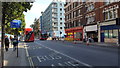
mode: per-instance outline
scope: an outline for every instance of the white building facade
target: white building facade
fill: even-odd
[[[42,14],[42,27],[41,25],[42,29],[42,34],[46,33],[51,37],[63,37],[65,34],[64,28],[65,26],[64,21],[65,23],[64,18],[65,18],[64,13],[64,2],[56,1],[55,1],[51,2],[51,3],[47,8]],[[61,31],[61,35],[60,33]]]

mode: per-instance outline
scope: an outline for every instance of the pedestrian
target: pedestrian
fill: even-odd
[[[10,38],[11,46],[13,43],[13,37],[11,35]]]
[[[18,41],[17,36],[14,36],[13,41],[13,51],[15,51],[17,46],[18,46]]]
[[[88,39],[87,40],[86,45],[89,45],[91,41],[91,37],[90,36],[86,38]]]
[[[9,45],[9,40],[7,35],[5,35],[5,50],[8,51]]]

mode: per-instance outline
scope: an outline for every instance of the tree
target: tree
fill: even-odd
[[[34,21],[34,23],[29,26],[32,28],[33,28],[35,36],[38,37],[39,37],[40,30],[40,26],[39,19],[35,18]]]
[[[33,5],[29,2],[3,2],[2,5],[3,5],[3,9],[4,13],[3,11],[3,17],[2,22],[6,23],[5,24],[5,32],[10,34],[14,34],[15,30],[14,28],[10,28],[10,22],[15,19],[20,20],[22,21],[22,25],[20,29],[19,30],[23,31],[23,29],[24,29],[26,24],[25,23],[25,14],[24,16],[23,12],[27,12],[28,9],[29,11],[32,6]]]

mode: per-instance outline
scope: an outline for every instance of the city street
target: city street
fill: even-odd
[[[94,66],[118,66],[118,49],[116,48],[98,47],[100,46],[95,45],[97,46],[87,46],[83,44],[74,44],[70,42],[54,41],[53,40],[49,41],[43,41],[37,40],[34,42],[29,42],[25,44],[29,46],[26,49],[26,55],[27,55],[30,66],[54,66],[52,67],[57,66],[85,66],[89,67]]]
[[[22,67],[29,68],[42,68],[46,67],[51,68],[84,68],[120,68],[120,35],[120,0],[41,0],[11,0],[7,1],[5,0],[1,0],[0,3],[0,17],[1,15],[0,23],[1,21],[0,28],[0,68],[14,68],[12,67],[19,68],[24,68]]]

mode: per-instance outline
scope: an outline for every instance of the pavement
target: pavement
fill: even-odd
[[[25,58],[26,55],[24,45],[26,44],[22,43],[19,43],[18,49],[19,47],[18,52],[18,58],[17,55],[17,51],[13,51],[13,46],[11,45],[10,44],[9,51],[5,52],[7,51],[4,51],[4,66],[29,66],[27,60],[26,56]]]
[[[98,42],[91,43],[87,44],[86,42],[80,41],[67,41],[61,40],[65,42],[70,42],[76,44],[80,44],[89,45],[96,46],[107,47],[114,48],[118,48],[120,45],[120,44],[114,43],[110,43]]]

